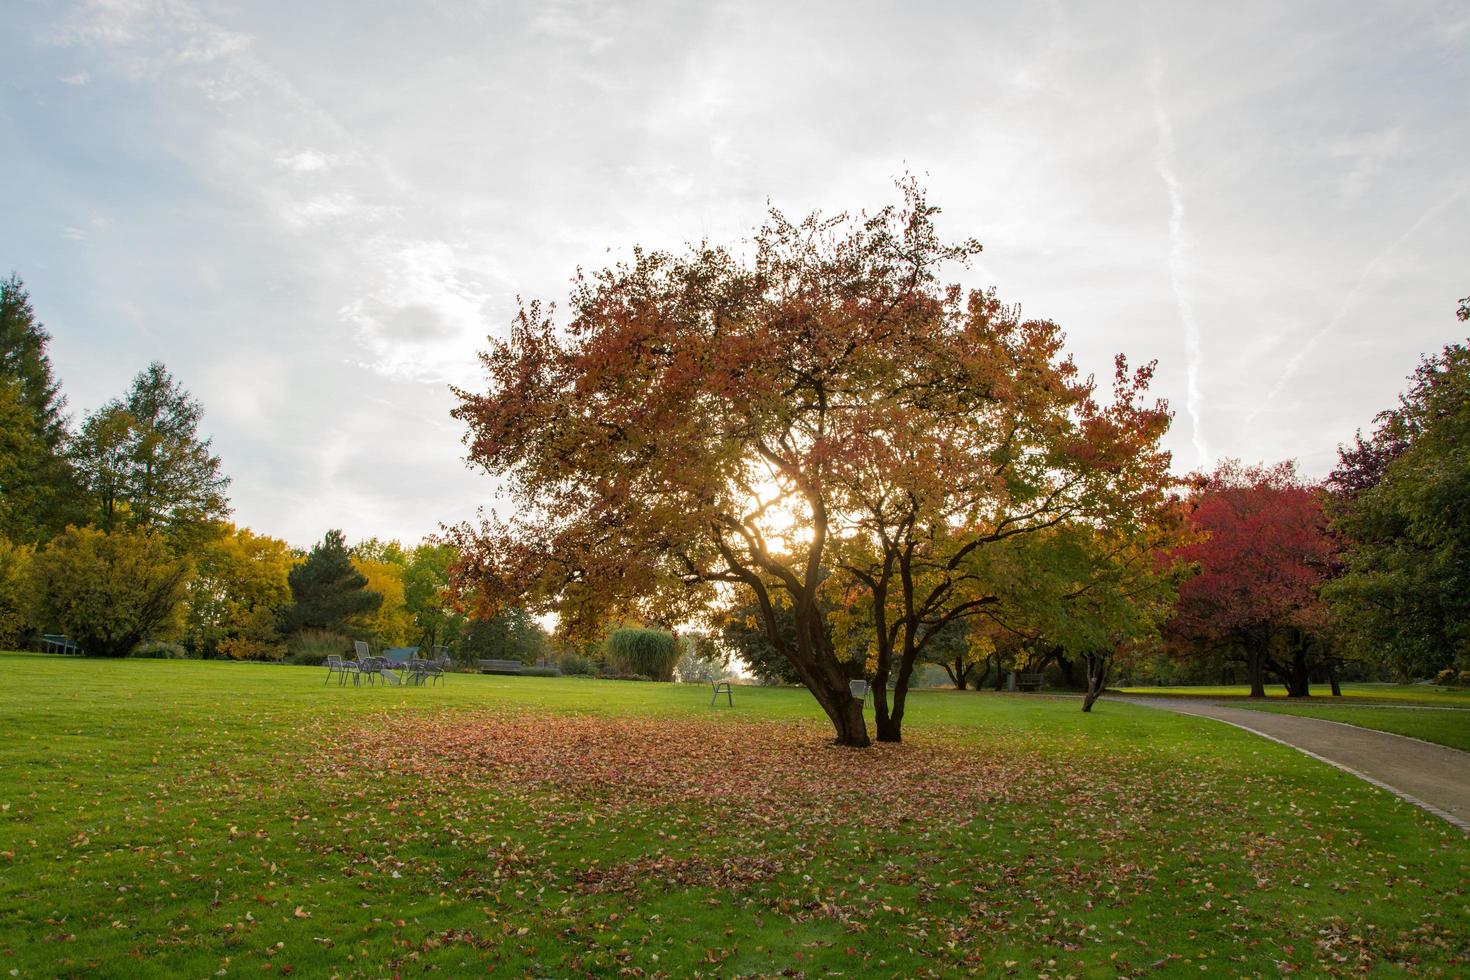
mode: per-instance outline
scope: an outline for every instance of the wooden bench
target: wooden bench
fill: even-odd
[[[54,634],[43,634],[41,638],[45,652],[71,655],[80,654],[80,649],[77,643],[64,635]]]
[[[517,660],[481,659],[476,662],[481,673],[498,674],[520,674],[527,666],[522,662]]]
[[[1035,674],[1019,674],[1015,675],[1015,690],[1024,692],[1026,691],[1039,692],[1044,686],[1044,675],[1037,673]]]

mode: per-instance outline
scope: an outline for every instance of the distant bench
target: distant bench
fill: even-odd
[[[519,674],[528,666],[522,662],[517,660],[481,659],[477,661],[480,673],[503,674]]]
[[[64,635],[54,634],[42,634],[41,639],[45,652],[71,655],[80,654],[80,649],[77,643]]]
[[[1015,675],[1015,690],[1024,692],[1027,691],[1040,691],[1044,685],[1044,675],[1039,673],[1035,674],[1026,674],[1025,673]]]

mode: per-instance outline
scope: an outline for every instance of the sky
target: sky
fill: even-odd
[[[507,329],[521,297],[564,301],[575,269],[606,266],[631,248],[743,240],[772,204],[791,215],[872,209],[897,200],[893,179],[909,171],[924,181],[949,238],[978,237],[986,251],[959,279],[1063,325],[1078,364],[1106,381],[1115,352],[1159,363],[1155,389],[1177,412],[1168,441],[1181,474],[1225,457],[1297,461],[1309,476],[1326,475],[1339,444],[1391,404],[1420,356],[1466,336],[1453,312],[1470,279],[1470,6],[1451,2],[831,3],[767,2],[257,2],[8,0],[0,40],[0,271],[19,273],[51,335],[53,362],[76,417],[121,394],[150,360],[159,359],[205,404],[204,425],[231,479],[236,522],[306,547],[328,530],[414,541],[493,502],[495,482],[466,466],[450,385],[482,386],[476,352]]]

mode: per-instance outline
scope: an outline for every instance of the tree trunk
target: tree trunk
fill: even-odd
[[[1090,713],[1093,706],[1105,689],[1110,669],[1110,657],[1094,655],[1085,655],[1085,662],[1087,673],[1087,689],[1081,709],[1084,713]]]
[[[1285,684],[1287,691],[1288,697],[1310,697],[1310,687],[1308,674],[1301,664],[1293,664],[1287,675]]]
[[[891,711],[886,710],[886,691],[877,691],[885,708],[884,715],[876,717],[876,737],[879,742],[902,742],[902,724],[908,688],[916,658],[917,651],[906,651],[900,662],[893,693],[893,706]]]
[[[829,672],[818,665],[816,670],[803,670],[801,665],[796,665],[808,689],[818,701],[834,726],[836,744],[853,747],[867,747],[870,742],[860,701],[854,698],[844,678],[835,684],[826,676]]]
[[[1264,684],[1264,671],[1260,652],[1251,651],[1247,655],[1247,668],[1250,686],[1250,698],[1266,698]]]
[[[1335,668],[1335,660],[1328,659],[1326,667],[1330,685],[1332,697],[1342,697],[1342,693],[1341,689]]]
[[[840,706],[836,714],[829,713],[834,724],[837,744],[857,748],[870,746],[870,742],[860,701],[851,697],[850,692],[845,703]]]
[[[876,734],[879,741],[884,741],[884,732],[892,730],[892,721],[888,699],[888,683],[891,667],[891,655],[882,649],[882,643],[880,639],[880,646],[876,660],[876,665],[869,690],[869,695],[873,702]]]
[[[893,732],[893,723],[888,702],[887,677],[883,677],[881,681],[875,675],[869,692],[874,707],[875,729],[877,740],[882,741],[892,741],[897,740],[892,738],[885,739],[885,733]]]
[[[1273,667],[1282,678],[1289,697],[1310,697],[1310,667],[1307,656],[1307,644],[1299,637],[1291,649],[1291,657],[1283,668],[1273,663]]]
[[[964,663],[964,657],[961,655],[956,657],[953,663],[946,662],[941,665],[952,683],[957,690],[966,691],[970,672],[972,668]]]
[[[796,649],[785,648],[784,652],[803,683],[820,704],[834,726],[836,744],[861,748],[870,745],[861,703],[852,696],[845,667],[837,658],[826,632],[825,624],[813,603],[805,608],[800,603],[795,610],[797,633]],[[778,635],[773,624],[768,623],[768,636],[774,640]]]

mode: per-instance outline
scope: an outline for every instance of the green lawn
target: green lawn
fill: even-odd
[[[1470,708],[1470,688],[1453,688],[1413,684],[1406,685],[1362,682],[1342,684],[1343,698],[1332,699],[1327,685],[1313,685],[1313,697],[1322,701],[1335,700],[1373,701],[1418,704],[1445,707],[1461,706]],[[1130,687],[1117,689],[1122,693],[1152,696],[1187,696],[1249,699],[1249,685],[1213,685],[1168,687]],[[1267,698],[1286,699],[1286,692],[1280,684],[1271,684],[1266,687]]]
[[[1085,717],[1074,701],[975,693],[919,692],[911,699],[908,742],[864,751],[836,749],[803,691],[739,688],[735,708],[709,709],[707,688],[587,680],[453,676],[442,689],[324,687],[320,670],[257,665],[0,656],[0,976],[101,974],[118,976],[479,974],[516,975],[943,975],[1012,972],[1022,975],[1244,974],[1394,969],[1455,976],[1470,964],[1470,839],[1394,797],[1294,751],[1219,723],[1107,701]]]
[[[1470,711],[1462,710],[1365,706],[1360,704],[1314,703],[1310,704],[1246,703],[1239,706],[1255,710],[1319,718],[1412,737],[1464,750],[1470,752]]]

